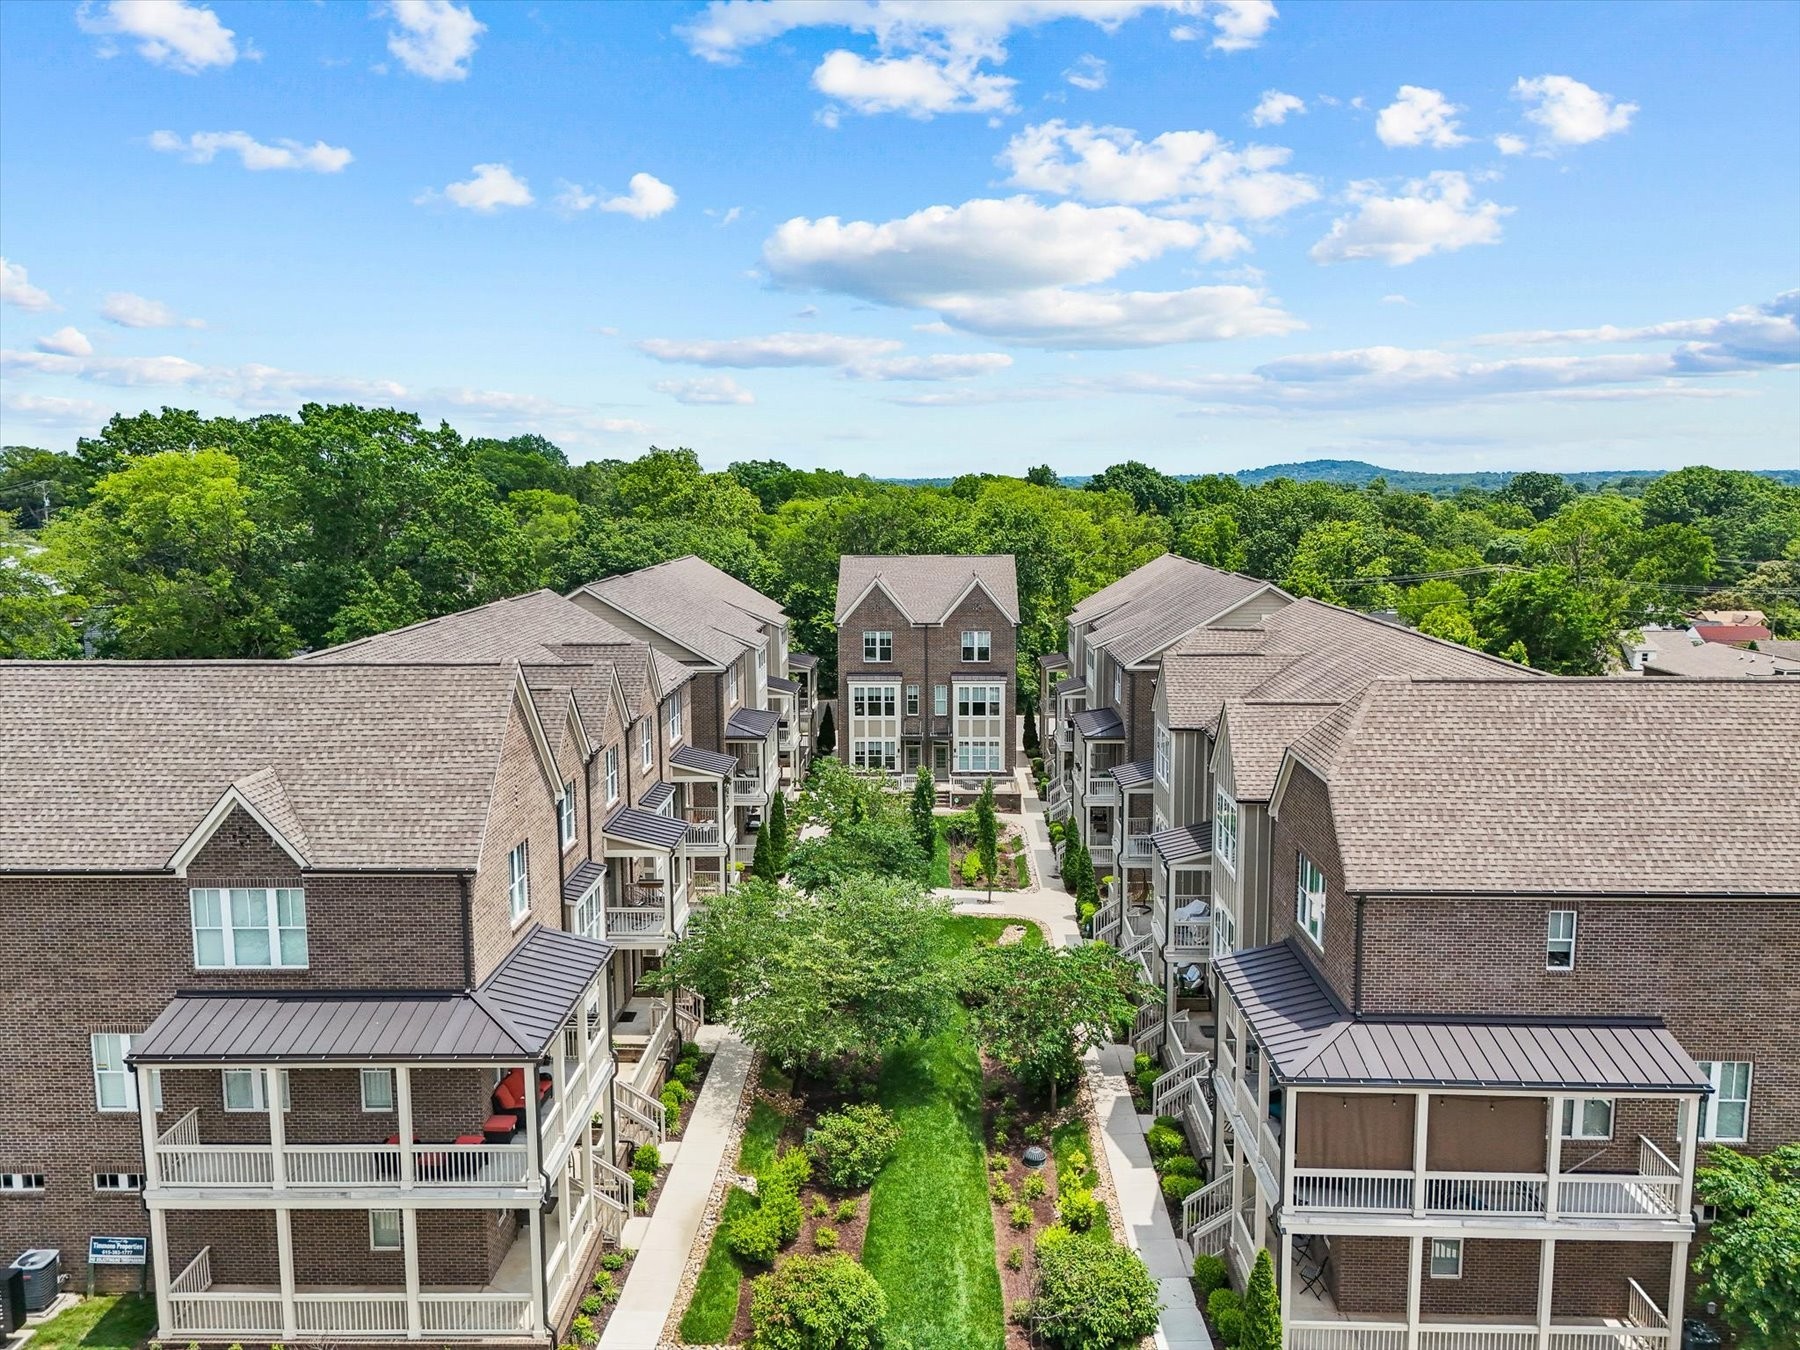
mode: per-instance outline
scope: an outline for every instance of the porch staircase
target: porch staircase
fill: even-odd
[[[695,991],[679,988],[675,991],[674,1006],[674,1017],[678,1035],[683,1042],[693,1041],[705,1021],[705,999]]]
[[[614,1166],[596,1151],[594,1158],[594,1197],[598,1201],[597,1218],[603,1237],[616,1246],[621,1243],[625,1225],[633,1215],[635,1204],[635,1184],[630,1174]]]
[[[615,1083],[615,1102],[618,1118],[618,1126],[621,1136],[633,1143],[648,1143],[660,1145],[666,1138],[666,1113],[661,1101],[641,1091],[619,1078]]]
[[[1186,1197],[1182,1206],[1181,1235],[1195,1254],[1222,1255],[1226,1248],[1233,1212],[1231,1206],[1232,1171],[1227,1167],[1211,1182]]]
[[[1134,1019],[1131,1041],[1136,1053],[1155,1054],[1160,1045],[1166,1029],[1166,1011],[1159,997],[1158,1001],[1139,1006]]]
[[[1092,927],[1093,940],[1117,944],[1123,921],[1124,906],[1123,898],[1119,897],[1102,904],[1094,915]]]

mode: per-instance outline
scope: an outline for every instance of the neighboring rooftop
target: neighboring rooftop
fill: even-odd
[[[1756,651],[1713,643],[1677,643],[1645,649],[1641,665],[1642,673],[1649,676],[1748,678],[1800,677],[1800,653],[1790,657],[1764,648],[1783,644],[1761,643]],[[1785,646],[1800,648],[1800,643]]]
[[[1020,617],[1014,555],[843,555],[840,559],[834,621],[842,623],[854,605],[876,580],[914,624],[941,623],[969,590],[978,584],[987,590],[1003,613],[1016,625]]]
[[[689,555],[663,563],[587,583],[573,595],[587,594],[620,611],[705,662],[724,666],[765,642],[762,625],[784,625],[787,617],[779,604],[696,556]]]
[[[1071,623],[1088,623],[1087,644],[1105,651],[1123,665],[1132,666],[1149,659],[1201,626],[1222,619],[1260,593],[1271,593],[1285,602],[1286,594],[1269,583],[1165,554],[1086,600],[1071,614]]]
[[[615,625],[546,589],[508,598],[306,654],[296,659],[313,662],[454,662],[512,660],[528,663],[560,660],[555,650],[560,644],[583,644],[610,647],[633,644],[635,640]]]
[[[218,661],[134,662],[0,662],[0,745],[5,746],[6,784],[0,795],[0,871],[161,871],[230,791],[263,815],[313,867],[473,869],[479,857],[502,742],[521,676],[515,664],[374,664]],[[420,811],[419,784],[431,784],[430,810]]]
[[[1347,889],[1354,893],[1800,895],[1800,756],[1779,748],[1800,745],[1800,680],[1523,678],[1510,680],[1379,680],[1294,746],[1294,757],[1327,782]]]
[[[1773,635],[1768,628],[1759,624],[1716,624],[1700,623],[1693,626],[1694,633],[1704,642],[1731,645],[1755,641],[1759,643],[1770,639]]]
[[[1267,801],[1271,796],[1288,747],[1333,713],[1339,705],[1332,703],[1238,701],[1227,702],[1222,713],[1223,735],[1229,739],[1234,796],[1238,801]]]

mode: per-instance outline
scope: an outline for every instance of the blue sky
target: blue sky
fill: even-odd
[[[688,444],[710,465],[756,456],[895,477],[1049,464],[1072,474],[1132,456],[1184,473],[1327,456],[1419,469],[1800,465],[1800,4],[1298,4],[1248,0],[648,4],[282,3],[96,0],[0,5],[0,427],[6,440],[65,448],[113,413],[169,405],[242,415],[343,398],[414,408],[475,435],[541,431],[580,459]]]

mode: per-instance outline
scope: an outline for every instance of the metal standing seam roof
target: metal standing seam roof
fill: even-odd
[[[1110,774],[1122,789],[1136,789],[1151,786],[1154,781],[1152,760],[1144,759],[1116,765],[1110,770]]]
[[[788,664],[790,668],[806,670],[816,669],[819,659],[816,655],[809,652],[790,650],[788,657]]]
[[[564,882],[562,892],[564,904],[574,905],[606,875],[606,868],[603,863],[593,860],[583,860],[571,872]]]
[[[665,781],[658,781],[645,789],[640,795],[637,806],[643,810],[653,812],[660,812],[663,805],[672,799],[675,793],[675,786]]]
[[[1065,652],[1055,651],[1040,654],[1037,659],[1040,668],[1047,670],[1066,669],[1071,665],[1070,659]]]
[[[1234,952],[1214,962],[1283,1083],[1313,1086],[1423,1086],[1645,1093],[1706,1092],[1709,1082],[1661,1021],[1649,1018],[1602,1021],[1404,1016],[1353,1017],[1290,940],[1273,946]]]
[[[1105,707],[1084,710],[1073,715],[1074,730],[1088,740],[1124,740],[1124,730],[1122,720],[1115,710]]]
[[[770,674],[766,678],[767,687],[781,693],[798,694],[802,687],[798,682],[782,677]]]
[[[1052,693],[1058,697],[1071,696],[1079,694],[1085,695],[1088,689],[1084,679],[1066,679],[1056,683],[1052,687]]]
[[[739,759],[735,756],[719,753],[684,744],[673,752],[670,762],[674,766],[692,771],[719,777],[729,776],[735,769]]]
[[[688,831],[688,823],[634,806],[622,806],[602,826],[603,835],[629,843],[647,846],[659,850],[670,850],[680,845]]]
[[[541,1056],[580,1004],[582,997],[613,955],[610,945],[570,932],[538,925],[512,949],[475,992],[474,998],[495,1015],[529,1051]]]
[[[1150,835],[1152,847],[1165,863],[1173,865],[1197,860],[1212,853],[1212,820],[1155,832]]]
[[[298,1063],[408,1061],[503,1061],[532,1055],[494,1015],[466,993],[312,995],[308,994],[251,995],[179,993],[134,1043],[130,1059],[135,1063]]]
[[[726,739],[731,740],[763,740],[778,726],[779,715],[772,710],[741,708],[732,713],[726,725]]]

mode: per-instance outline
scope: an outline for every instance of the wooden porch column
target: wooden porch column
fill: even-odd
[[[1537,1306],[1537,1341],[1539,1350],[1549,1350],[1553,1307],[1553,1294],[1556,1242],[1556,1238],[1547,1238],[1540,1243],[1540,1258]]]
[[[285,1189],[287,1183],[285,1149],[285,1125],[281,1087],[281,1070],[271,1065],[258,1070],[263,1076],[271,1149],[272,1187],[277,1190]]]
[[[1430,1097],[1429,1091],[1422,1091],[1416,1094],[1413,1153],[1413,1212],[1416,1218],[1426,1215],[1426,1176],[1428,1152],[1429,1109]],[[1417,1271],[1415,1267],[1415,1294]]]
[[[160,1160],[156,1146],[159,1134],[155,1098],[155,1070],[145,1066],[138,1066],[135,1071],[137,1104],[140,1122],[144,1160],[144,1185],[146,1190],[153,1190],[161,1183]]]
[[[275,1209],[281,1312],[284,1340],[291,1342],[298,1336],[298,1325],[295,1289],[296,1284],[291,1221],[291,1210],[285,1207]]]
[[[412,1145],[414,1130],[410,1076],[410,1067],[398,1064],[394,1069],[394,1095],[400,1152],[399,1169],[399,1184],[402,1189],[410,1189],[415,1181],[416,1159]]]
[[[1291,1235],[1284,1234],[1280,1243],[1280,1254],[1278,1260],[1280,1323],[1284,1329],[1290,1325],[1292,1318],[1293,1288],[1293,1240]]]
[[[549,1336],[545,1291],[547,1275],[545,1267],[543,1196],[540,1192],[539,1203],[533,1206],[529,1216],[532,1327],[534,1335]],[[528,1064],[522,1068],[527,1086],[525,1110],[529,1175],[542,1180],[543,1153],[536,1097],[536,1065]]]
[[[1668,1305],[1664,1310],[1672,1338],[1679,1338],[1684,1314],[1685,1284],[1689,1261],[1690,1243],[1684,1239],[1672,1244]],[[1679,1344],[1678,1339],[1672,1343]]]
[[[1420,1320],[1421,1286],[1424,1240],[1419,1234],[1409,1237],[1409,1272],[1408,1277],[1406,1342],[1407,1350],[1417,1350],[1420,1338]]]
[[[1289,1088],[1287,1092],[1284,1109],[1280,1183],[1282,1188],[1281,1204],[1283,1214],[1293,1213],[1294,1191],[1295,1146],[1300,1094],[1297,1089]]]
[[[1545,1215],[1547,1220],[1553,1223],[1558,1220],[1560,1207],[1559,1185],[1562,1146],[1561,1123],[1564,1104],[1567,1099],[1560,1095],[1552,1095],[1548,1100],[1548,1110],[1549,1114],[1546,1149],[1546,1170]]]
[[[401,1209],[406,1307],[406,1335],[409,1340],[422,1339],[422,1311],[420,1291],[420,1264],[419,1260],[417,1210],[409,1206]]]
[[[176,1330],[174,1324],[170,1286],[173,1278],[170,1266],[166,1211],[157,1206],[149,1209],[151,1258],[153,1265],[154,1292],[156,1301],[159,1334],[166,1344],[175,1338]]]
[[[1695,1096],[1681,1098],[1677,1107],[1678,1133],[1681,1145],[1679,1163],[1681,1176],[1678,1194],[1679,1201],[1677,1215],[1682,1218],[1691,1214],[1693,1203],[1692,1185],[1696,1168],[1700,1098]],[[1672,1320],[1671,1327],[1679,1325]]]

